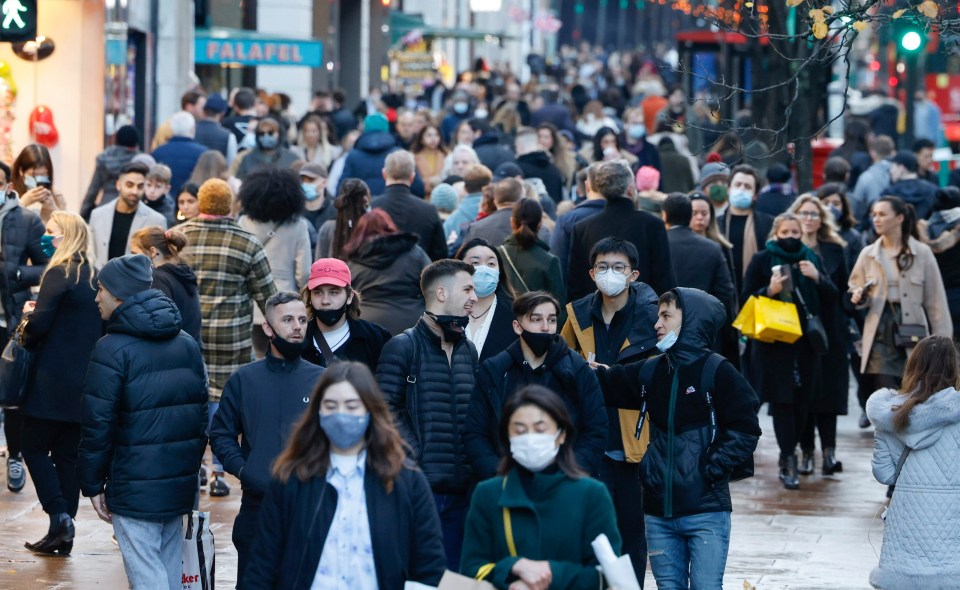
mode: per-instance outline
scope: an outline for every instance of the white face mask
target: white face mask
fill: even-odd
[[[595,281],[601,292],[611,297],[615,297],[625,290],[628,283],[628,279],[627,275],[615,272],[612,268],[595,274]]]
[[[543,433],[529,433],[512,437],[509,439],[512,458],[520,465],[532,472],[539,472],[554,462],[559,450],[557,443],[560,431],[555,434]]]
[[[664,352],[671,348],[678,340],[678,335],[677,331],[670,331],[665,335],[663,339],[659,341],[656,345],[657,349],[661,352]]]

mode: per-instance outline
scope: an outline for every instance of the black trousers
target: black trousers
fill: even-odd
[[[816,448],[815,439],[815,429],[820,434],[821,449],[828,448],[836,448],[837,424],[837,414],[827,413],[811,412],[808,416],[806,424],[801,434],[800,443],[801,449],[807,451],[811,451]]]
[[[45,512],[49,514],[67,513],[74,519],[77,513],[80,493],[80,487],[76,471],[81,431],[81,424],[41,419],[22,415],[22,453],[31,478],[35,486],[38,498]]]
[[[611,495],[616,513],[617,523],[623,542],[623,551],[630,556],[638,580],[643,588],[647,556],[647,548],[642,500],[642,488],[639,476],[639,464],[622,461],[616,461],[604,455],[599,468],[599,478],[607,487]]]
[[[22,433],[21,416],[17,410],[5,409],[3,410],[4,433],[7,444],[8,457],[18,458],[22,453]]]
[[[797,445],[800,441],[801,433],[805,430],[809,412],[807,403],[777,403],[771,402],[774,429],[781,456],[783,457],[795,454]],[[799,398],[799,393],[794,397]]]
[[[239,511],[235,519],[232,534],[232,541],[237,551],[238,556],[237,565],[237,588],[243,588],[244,571],[251,557],[252,544],[255,538],[258,528],[259,509],[262,497],[253,498],[249,493],[244,493]]]

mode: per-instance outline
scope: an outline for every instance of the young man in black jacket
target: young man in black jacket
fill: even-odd
[[[608,427],[603,398],[594,374],[585,360],[568,346],[558,334],[557,318],[560,310],[559,304],[553,296],[543,291],[534,291],[522,295],[513,302],[513,328],[519,339],[504,350],[484,362],[479,371],[467,418],[464,440],[468,457],[477,478],[481,480],[495,476],[500,461],[507,449],[500,448],[498,431],[502,407],[514,392],[528,385],[543,385],[563,397],[576,427],[575,454],[578,465],[590,474],[596,474],[607,443]]]
[[[666,292],[660,299],[656,326],[660,355],[642,362],[610,367],[598,366],[598,375],[607,403],[616,407],[631,407],[646,411],[650,425],[650,445],[640,466],[647,539],[651,566],[659,588],[721,588],[729,544],[731,503],[728,482],[747,465],[752,476],[752,457],[761,433],[756,413],[760,402],[747,381],[729,363],[712,353],[713,342],[726,320],[725,308],[717,299],[697,289],[679,288]]]
[[[270,346],[264,359],[245,365],[232,374],[225,385],[218,410],[214,416],[210,434],[212,451],[220,458],[225,470],[240,479],[243,491],[240,510],[234,522],[232,539],[238,554],[237,588],[241,588],[245,569],[251,557],[250,549],[257,531],[259,508],[269,484],[271,464],[282,450],[295,422],[299,419],[308,405],[315,386],[325,369],[301,359],[308,323],[306,308],[299,295],[291,292],[279,292],[268,299],[265,306],[264,332],[270,339]]]
[[[463,261],[446,259],[428,265],[421,274],[421,288],[425,301],[425,312],[417,324],[391,339],[383,348],[377,371],[377,379],[401,435],[410,446],[412,454],[430,484],[441,520],[448,569],[458,571],[466,516],[469,505],[468,489],[471,481],[471,472],[462,440],[478,362],[476,348],[466,339],[464,329],[477,299],[473,281],[474,265]]]

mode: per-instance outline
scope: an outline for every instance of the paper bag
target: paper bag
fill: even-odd
[[[640,590],[640,586],[628,554],[617,558],[608,539],[605,534],[600,534],[591,544],[600,566],[601,571],[609,587],[617,588],[617,590]]]
[[[182,590],[213,590],[215,586],[215,555],[213,534],[209,529],[209,512],[193,511],[192,514],[185,515],[182,566]]]
[[[482,580],[478,580],[447,570],[442,578],[438,590],[495,590],[495,587],[490,583]]]
[[[754,307],[755,327],[755,333],[754,337],[758,340],[766,342],[775,342],[794,343],[803,335],[796,304],[763,297],[759,297]]]

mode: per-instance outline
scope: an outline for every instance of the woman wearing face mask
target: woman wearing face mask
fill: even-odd
[[[852,269],[859,255],[865,244],[861,232],[856,229],[856,221],[853,216],[846,194],[846,186],[838,183],[828,183],[821,186],[816,193],[818,198],[826,205],[837,226],[839,236],[846,242],[845,251],[845,256],[848,268]]]
[[[595,588],[600,586],[596,558],[590,544],[599,534],[605,534],[618,555],[621,549],[621,540],[610,495],[603,484],[589,477],[578,465],[574,453],[575,428],[564,401],[556,394],[543,386],[531,385],[518,391],[504,405],[499,422],[498,441],[505,454],[497,469],[498,476],[480,483],[476,488],[467,517],[460,572],[471,577],[484,579],[503,590],[544,590],[548,588]]]
[[[69,555],[73,547],[74,525],[80,493],[76,470],[80,438],[81,395],[90,355],[96,342],[102,335],[102,324],[96,300],[95,273],[87,226],[79,215],[56,210],[47,223],[42,248],[52,256],[41,281],[38,300],[24,305],[24,313],[29,314],[24,333],[24,345],[35,354],[35,365],[28,383],[26,400],[18,411],[23,423],[22,452],[43,509],[51,519],[47,535],[35,543],[26,543],[26,549],[39,553]]]
[[[139,230],[131,237],[131,253],[144,255],[150,258],[153,266],[153,288],[160,290],[177,305],[182,317],[182,328],[201,345],[201,313],[198,290],[197,276],[190,266],[181,259],[180,252],[187,244],[187,236],[177,229],[165,230],[157,225]]]
[[[581,355],[570,349],[558,333],[559,303],[548,293],[539,291],[523,294],[515,300],[511,314],[514,342],[481,364],[465,427],[464,440],[467,456],[477,478],[486,479],[495,475],[501,458],[507,451],[498,444],[497,426],[501,408],[514,392],[528,385],[541,385],[557,393],[564,401],[578,432],[574,447],[577,463],[588,473],[596,473],[605,448],[608,429],[606,409],[596,376]]]
[[[549,252],[549,246],[539,239],[538,235],[543,217],[543,210],[536,200],[524,197],[514,206],[511,221],[513,232],[498,249],[505,260],[507,271],[511,283],[519,293],[534,291],[547,291],[559,301],[566,301],[566,289],[557,257]],[[565,312],[560,319],[565,322]]]
[[[371,197],[369,187],[360,179],[347,179],[341,184],[338,197],[334,202],[336,213],[336,219],[325,221],[318,231],[318,238],[315,253],[315,258],[337,258],[344,259],[343,248],[349,241],[354,230],[363,214],[370,210]]]
[[[749,351],[751,384],[762,400],[769,402],[776,437],[780,451],[780,478],[786,489],[799,489],[799,475],[796,448],[806,424],[811,402],[822,383],[821,361],[805,335],[792,344],[752,341]],[[838,293],[817,254],[802,242],[803,231],[800,218],[790,212],[775,217],[772,232],[764,250],[754,255],[745,273],[740,303],[741,307],[751,294],[795,303],[804,333],[807,329],[805,312],[822,318],[826,306],[838,300]]]
[[[458,250],[455,258],[472,264],[475,269],[473,279],[478,300],[473,306],[465,332],[466,336],[477,348],[480,363],[503,350],[517,339],[512,326],[513,320],[511,309],[514,301],[515,293],[503,263],[500,253],[481,237],[469,241]]]
[[[814,393],[806,426],[801,434],[802,457],[799,472],[805,476],[814,472],[815,429],[819,433],[823,458],[822,471],[825,476],[843,471],[841,462],[835,458],[837,415],[847,415],[847,402],[849,395],[849,362],[847,354],[851,344],[847,328],[848,312],[853,308],[841,300],[837,291],[836,298],[822,299],[820,318],[826,331],[829,351],[820,357],[822,384]],[[846,285],[849,273],[844,254],[845,244],[838,234],[829,209],[813,194],[805,194],[796,199],[788,211],[800,218],[804,244],[819,256],[824,272],[829,277],[833,285]]]
[[[12,165],[12,174],[10,181],[20,197],[20,203],[22,207],[32,210],[40,215],[43,222],[47,222],[54,211],[66,209],[66,201],[64,196],[53,188],[54,173],[50,154],[46,147],[38,144],[33,144],[25,146]]]
[[[579,154],[589,163],[594,163],[612,160],[622,159],[628,162],[631,168],[638,162],[638,158],[621,147],[619,136],[613,127],[601,127],[593,137],[593,141],[587,144],[580,150]]]
[[[402,439],[393,424],[390,412],[369,368],[357,362],[341,362],[328,367],[318,383],[306,412],[292,432],[287,447],[273,465],[273,480],[260,507],[261,524],[251,552],[253,556],[244,574],[247,587],[304,590],[312,588],[378,588],[382,590],[401,590],[408,580],[436,587],[446,568],[440,523],[429,486],[422,472],[408,465]]]
[[[268,115],[259,120],[256,126],[255,135],[255,147],[248,151],[241,161],[236,173],[237,178],[244,182],[250,173],[263,167],[280,168],[284,169],[290,168],[293,163],[299,159],[295,153],[282,144],[280,126],[278,121],[273,115]]]
[[[324,258],[313,262],[310,279],[302,294],[310,321],[306,335],[307,344],[301,357],[320,366],[326,367],[336,361],[356,361],[364,364],[372,370],[376,369],[383,346],[391,335],[383,328],[375,323],[360,319],[361,306],[358,294],[353,290],[351,274],[348,266],[343,261],[333,258]]]

